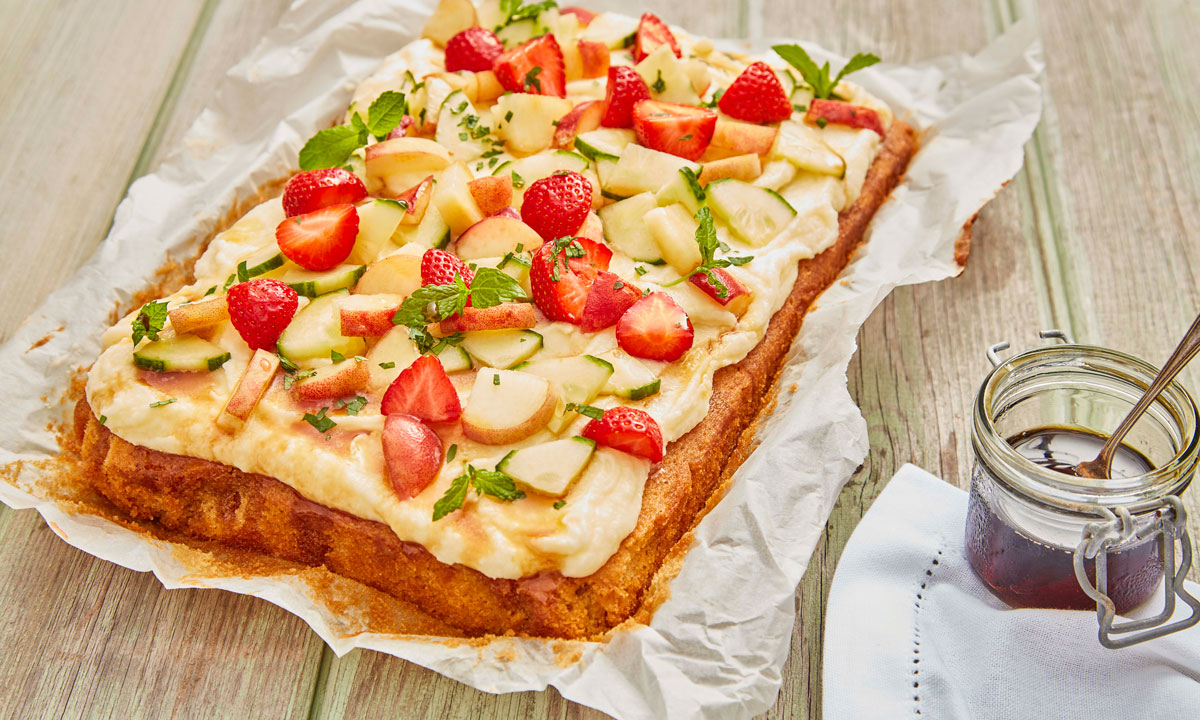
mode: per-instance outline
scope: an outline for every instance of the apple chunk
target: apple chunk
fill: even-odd
[[[313,375],[297,381],[292,389],[297,399],[305,401],[346,397],[355,394],[370,381],[370,373],[366,363],[357,359],[347,359],[337,363],[317,369]]]
[[[390,294],[406,297],[422,285],[420,273],[421,255],[398,254],[383,258],[369,265],[355,287],[355,293],[367,295]]]
[[[350,337],[374,337],[383,335],[395,327],[392,318],[403,302],[404,297],[396,294],[353,294],[342,299],[338,303],[342,335]]]
[[[168,314],[173,328],[178,335],[190,333],[198,329],[222,322],[229,319],[228,305],[226,296],[217,296],[190,303],[171,309]]]
[[[719,114],[710,145],[733,151],[737,154],[751,154],[764,155],[771,151],[779,128],[772,126],[764,126],[732,119]]]
[[[477,24],[477,16],[475,6],[468,0],[440,0],[429,20],[422,30],[421,37],[427,38],[439,45],[444,47],[450,39],[460,32]]]
[[[379,194],[384,188],[389,195],[398,196],[418,184],[425,178],[451,165],[450,152],[434,140],[415,137],[400,137],[367,146],[365,150],[365,161],[367,188],[372,194]]]
[[[382,434],[383,453],[389,480],[400,499],[405,500],[417,496],[437,478],[443,464],[443,445],[436,433],[414,416],[406,414],[393,414],[386,417]]]
[[[470,307],[464,308],[462,314],[449,317],[439,322],[440,335],[447,336],[457,332],[466,332],[484,330],[513,329],[528,329],[536,326],[537,320],[532,304],[509,302],[486,308],[478,308]]]
[[[531,228],[521,220],[501,215],[486,218],[468,228],[455,242],[454,253],[464,261],[482,258],[499,257],[511,252],[517,252],[518,247],[530,252],[534,251],[542,245],[542,238]]]
[[[762,174],[761,158],[756,154],[744,154],[712,161],[704,165],[698,179],[700,184],[704,186],[713,181],[728,178],[733,178],[747,182],[753,181]]]
[[[468,189],[479,208],[484,214],[490,216],[506,208],[511,206],[513,190],[511,175],[486,176],[467,182]]]
[[[371,377],[367,388],[369,393],[381,397],[404,369],[409,367],[420,355],[416,345],[409,335],[409,328],[405,326],[394,326],[371,347],[366,356],[368,368]]]
[[[497,134],[506,140],[505,149],[515,154],[530,155],[549,147],[554,139],[556,128],[555,122],[562,118],[573,109],[573,103],[564,98],[523,93],[514,93],[501,96],[493,109],[493,114],[498,120]]]
[[[549,380],[529,373],[486,368],[479,371],[461,418],[463,432],[469,438],[482,444],[499,445],[514,443],[531,436],[543,428],[553,415],[557,400]]]
[[[449,166],[440,174],[435,185],[433,200],[442,218],[456,236],[466,231],[469,227],[483,219],[484,215],[469,191],[468,182],[473,179],[469,170],[461,162]]]
[[[231,432],[240,428],[248,418],[269,387],[280,364],[280,356],[263,349],[257,349],[216,420],[218,427]]]

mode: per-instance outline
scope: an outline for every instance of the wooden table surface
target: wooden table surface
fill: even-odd
[[[898,289],[878,308],[861,331],[848,383],[869,424],[871,455],[840,496],[796,598],[800,613],[779,699],[767,717],[819,718],[823,611],[837,559],[857,521],[901,463],[912,462],[963,486],[970,470],[969,405],[985,369],[984,348],[1003,338],[1028,348],[1041,327],[1067,328],[1078,338],[1161,362],[1198,310],[1200,200],[1200,8],[1195,2],[1121,0],[1027,3],[1022,0],[851,0],[832,3],[789,0],[628,0],[595,5],[636,15],[647,8],[700,34],[729,37],[782,36],[812,40],[846,54],[868,49],[895,63],[976,50],[1020,17],[1040,13],[1048,67],[1046,116],[1026,152],[1026,169],[986,208],[977,224],[969,267],[957,280]],[[62,543],[33,512],[0,508],[0,713],[28,717],[416,717],[593,718],[601,715],[549,691],[490,696],[399,659],[360,650],[338,660],[300,620],[266,602],[221,591],[164,591],[156,579],[93,558]],[[0,10],[0,134],[11,158],[0,169],[0,215],[9,229],[0,243],[0,276],[6,299],[0,311],[0,341],[96,249],[130,181],[154,169],[176,144],[229,68],[277,22],[287,0],[99,0],[1,0]],[[1199,363],[1184,375],[1189,388],[1200,388]],[[1191,492],[1192,534],[1199,537],[1195,499]]]

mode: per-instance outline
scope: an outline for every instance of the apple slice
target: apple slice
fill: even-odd
[[[576,135],[598,129],[603,115],[603,103],[599,101],[586,101],[577,105],[568,113],[559,120],[554,135],[552,143],[553,147],[566,150],[572,149]]]
[[[595,211],[591,211],[588,215],[579,230],[577,231],[576,236],[586,238],[602,244],[604,239],[603,225],[600,217]]]
[[[468,0],[440,0],[431,17],[422,30],[421,37],[428,38],[440,46],[444,47],[450,39],[459,33],[477,24],[477,17],[474,5]]]
[[[433,190],[433,176],[430,175],[413,187],[397,196],[396,201],[407,206],[406,210],[400,223],[402,225],[419,225],[425,216]]]
[[[731,150],[738,154],[753,154],[764,155],[770,152],[779,129],[774,126],[764,126],[732,119],[727,116],[719,114],[710,146]]]
[[[347,397],[355,394],[369,383],[370,377],[369,368],[364,360],[349,358],[339,362],[316,369],[314,374],[296,381],[291,390],[299,401],[311,401]]]
[[[399,195],[413,187],[430,175],[442,170],[451,164],[451,154],[434,140],[416,137],[400,137],[367,146],[365,152],[366,183],[369,193],[379,194],[382,189],[392,196]]]
[[[403,302],[405,297],[395,294],[355,294],[342,298],[338,303],[339,307],[341,335],[353,337],[375,337],[383,335],[395,327],[392,318]]]
[[[540,431],[552,417],[557,401],[549,380],[529,373],[485,368],[479,371],[461,418],[463,432],[469,438],[477,442],[490,445],[502,445],[518,442]]]
[[[468,188],[468,184],[473,178],[469,170],[461,163],[455,163],[445,168],[437,179],[433,195],[433,200],[442,218],[455,236],[459,235],[484,218],[484,214],[476,203]]]
[[[531,228],[520,220],[497,215],[482,220],[469,228],[454,242],[454,253],[462,260],[472,260],[482,258],[499,257],[511,252],[518,252],[518,246],[524,251],[532,252],[542,245],[542,238]]]
[[[481,71],[475,73],[475,95],[471,100],[475,103],[490,103],[504,94],[505,90],[492,70]]]
[[[439,332],[443,337],[458,332],[510,329],[528,329],[536,326],[537,318],[532,305],[528,303],[509,302],[486,308],[466,307],[460,315],[455,315],[440,321]]]
[[[232,432],[240,428],[250,416],[270,385],[280,364],[279,355],[263,349],[257,349],[217,418],[215,422],[221,429]]]
[[[755,154],[743,154],[710,162],[704,165],[698,179],[702,187],[713,181],[728,178],[733,178],[748,182],[755,180],[762,174],[762,167],[759,155]]]
[[[725,269],[715,268],[710,271],[719,279],[724,288],[718,287],[706,273],[698,273],[689,277],[689,282],[704,292],[716,302],[729,311],[740,317],[749,306],[752,299],[752,295],[748,288]]]
[[[226,296],[222,295],[182,305],[170,310],[168,314],[171,324],[177,335],[181,335],[193,332],[198,329],[216,324],[229,319],[228,305]]]
[[[389,294],[406,297],[422,285],[420,273],[421,256],[401,253],[383,258],[369,265],[355,287],[356,294],[371,295]]]
[[[399,413],[386,416],[381,439],[388,478],[400,499],[407,500],[419,494],[436,479],[443,465],[443,444],[436,433],[414,416]]]
[[[480,210],[487,216],[493,215],[511,206],[513,191],[511,175],[501,175],[499,176],[487,176],[472,180],[468,182],[468,189]]]
[[[405,326],[393,326],[371,348],[367,353],[367,364],[370,377],[367,388],[370,395],[381,396],[401,372],[420,356],[416,345],[409,336],[409,328]]]
[[[506,141],[505,149],[520,155],[531,155],[549,147],[555,136],[556,127],[555,122],[569,113],[574,106],[570,100],[553,96],[524,93],[511,93],[500,97],[492,111],[497,120],[497,134]]]

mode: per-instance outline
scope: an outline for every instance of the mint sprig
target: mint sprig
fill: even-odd
[[[153,341],[160,340],[159,333],[163,330],[168,315],[167,302],[153,301],[144,305],[132,322],[132,340],[135,347],[142,338],[148,338]]]
[[[523,0],[500,0],[500,10],[505,19],[493,29],[497,32],[506,25],[519,20],[535,17],[543,11],[557,7],[555,0],[545,0],[530,5],[522,6]]]
[[[880,58],[870,53],[861,53],[854,55],[835,77],[830,77],[830,66],[828,62],[819,67],[802,47],[793,44],[772,46],[773,50],[783,59],[798,70],[806,83],[813,89],[815,98],[826,99],[830,98],[842,78],[852,73],[880,62]]]
[[[702,259],[702,263],[690,272],[664,286],[669,287],[680,283],[699,273],[704,273],[717,291],[719,299],[728,297],[729,289],[714,271],[716,269],[747,264],[752,260],[753,256],[716,257],[717,251],[727,252],[731,249],[717,238],[711,213],[708,207],[701,207],[694,217],[699,223],[695,236]]]
[[[368,144],[371,135],[380,140],[397,127],[408,110],[405,94],[394,91],[386,91],[374,100],[369,107],[365,121],[357,111],[353,113],[348,124],[320,130],[308,140],[299,153],[299,163],[302,170],[310,170],[343,166],[355,150]]]
[[[454,479],[442,498],[435,502],[432,518],[436,522],[450,513],[462,508],[469,490],[473,487],[477,495],[486,494],[502,501],[509,502],[525,498],[525,493],[517,488],[512,478],[502,472],[478,469],[468,464],[467,472]]]

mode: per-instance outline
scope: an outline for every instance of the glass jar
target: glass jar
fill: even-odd
[[[1191,565],[1191,547],[1179,494],[1188,487],[1200,456],[1200,421],[1194,401],[1179,383],[1172,383],[1129,432],[1114,463],[1114,479],[1092,480],[1063,472],[1061,468],[1094,457],[1105,439],[1138,400],[1157,374],[1157,369],[1132,356],[1103,348],[1073,344],[1061,331],[1045,331],[1043,338],[1057,338],[1067,343],[1038,348],[1002,361],[995,353],[1009,346],[1002,342],[987,351],[994,367],[982,384],[973,409],[972,437],[975,454],[965,536],[966,551],[972,569],[997,597],[1013,607],[1097,609],[1101,642],[1107,647],[1122,647],[1200,623],[1200,602],[1185,592],[1182,582]],[[1166,578],[1164,613],[1114,625],[1113,618],[1143,604]],[[1178,597],[1192,607],[1191,617],[1168,625]]]

